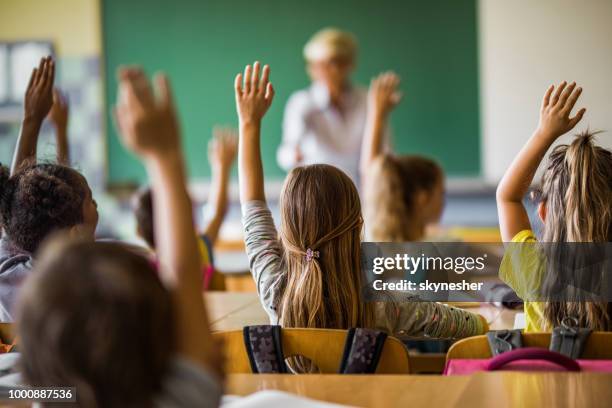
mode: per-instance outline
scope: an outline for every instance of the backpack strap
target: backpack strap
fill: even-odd
[[[244,326],[243,331],[244,343],[253,373],[260,373],[264,374],[275,373],[287,373],[287,369],[284,358],[282,347],[281,326],[275,325],[257,325],[253,326]]]
[[[387,337],[386,333],[376,330],[361,328],[352,328],[348,330],[339,372],[342,374],[373,374],[377,367]]]
[[[578,320],[573,317],[567,317],[562,320],[561,326],[553,328],[549,349],[560,353],[573,359],[580,358],[584,349],[586,343],[591,332],[591,329],[578,327]]]
[[[496,356],[503,353],[517,349],[522,348],[522,334],[520,329],[513,330],[503,330],[489,331],[487,334],[487,338],[492,356]]]

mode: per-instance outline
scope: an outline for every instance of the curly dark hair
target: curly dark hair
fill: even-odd
[[[8,167],[0,165],[0,224],[11,243],[21,249],[32,253],[36,251],[42,241],[52,232],[77,225],[83,223],[83,204],[87,194],[87,184],[83,176],[75,170],[69,167],[57,164],[45,163],[24,166],[11,176]]]

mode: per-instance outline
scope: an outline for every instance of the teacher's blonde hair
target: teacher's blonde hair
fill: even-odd
[[[336,58],[341,58],[350,61],[354,61],[357,53],[357,42],[353,34],[336,28],[325,28],[314,34],[307,43],[304,48],[303,54],[305,59],[309,62],[314,62]]]

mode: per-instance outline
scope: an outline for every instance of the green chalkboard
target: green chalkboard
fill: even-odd
[[[443,0],[433,1],[411,0],[262,0],[258,1],[236,0],[156,0],[140,1],[102,0],[107,109],[111,107],[116,98],[116,68],[122,64],[140,64],[150,73],[163,70],[171,77],[180,115],[190,174],[193,178],[206,178],[210,173],[206,155],[206,146],[213,124],[237,124],[232,88],[234,75],[256,59],[271,65],[271,77],[277,92],[275,101],[264,121],[262,146],[265,172],[269,177],[282,178],[285,174],[276,164],[275,152],[281,138],[281,123],[285,102],[291,93],[308,85],[301,49],[312,33],[325,26],[336,26],[353,32],[359,40],[360,54],[354,78],[356,83],[366,85],[371,77],[382,70],[393,69],[401,75],[405,99],[393,114],[394,144],[399,152],[412,152],[428,154],[438,159],[451,176],[476,176],[480,172],[476,0]],[[144,169],[122,148],[109,116],[107,139],[109,184],[139,182],[145,179]]]

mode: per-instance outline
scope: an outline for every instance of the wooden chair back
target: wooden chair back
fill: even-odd
[[[321,373],[337,373],[340,366],[347,334],[347,330],[298,328],[282,328],[282,335],[283,351],[286,358],[294,356],[303,356],[309,359],[318,367]],[[243,330],[214,332],[212,336],[223,341],[226,355],[226,373],[252,373],[244,341]],[[376,374],[408,374],[410,370],[408,351],[402,342],[396,338],[387,337],[377,369]]]
[[[490,349],[486,335],[481,335],[460,340],[454,343],[447,352],[446,360],[457,359],[484,359],[492,357]],[[581,358],[588,359],[612,359],[612,332],[592,332],[589,337]],[[524,347],[535,347],[548,348],[550,343],[551,333],[523,333],[522,340]]]

